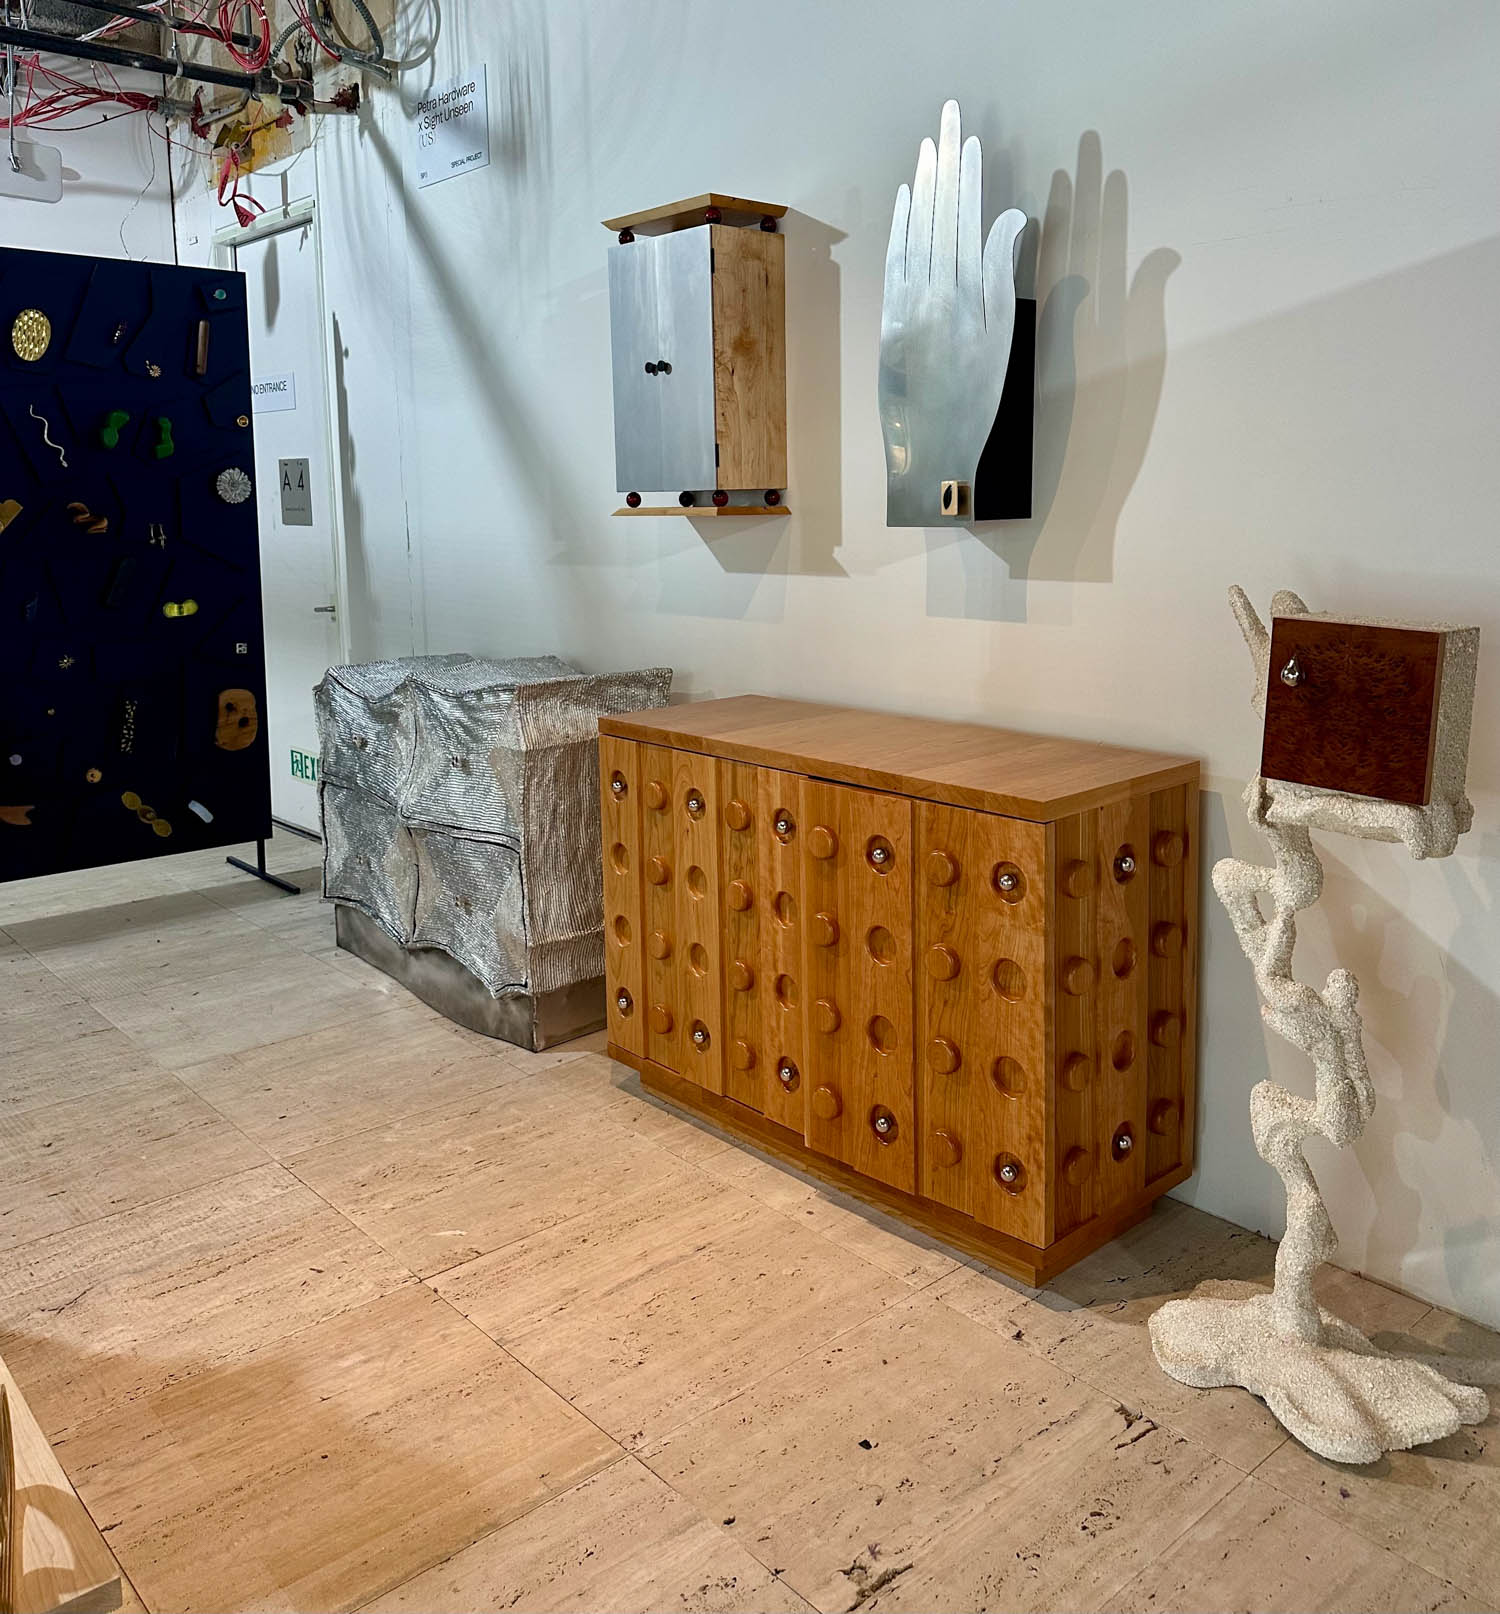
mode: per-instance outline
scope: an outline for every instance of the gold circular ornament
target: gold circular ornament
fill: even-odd
[[[50,320],[40,309],[30,308],[21,311],[14,319],[11,330],[11,338],[14,351],[24,361],[33,362],[42,358],[50,345],[52,331]]]
[[[96,767],[90,767],[86,772],[85,776],[87,781],[91,784],[96,784],[102,781],[103,775],[101,770]]]
[[[173,833],[171,824],[163,819],[157,818],[152,821],[152,829],[157,836],[163,838],[169,837]]]
[[[237,417],[237,425],[241,428],[247,428],[250,423],[250,416],[242,414]]]
[[[139,795],[132,791],[122,792],[121,801],[123,806],[129,811],[138,811],[142,804]]]

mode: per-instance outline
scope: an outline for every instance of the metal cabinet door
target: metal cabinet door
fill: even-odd
[[[617,484],[618,491],[659,490],[669,485],[663,476],[660,378],[644,368],[661,358],[657,316],[657,291],[655,239],[647,237],[609,248],[608,262]]]
[[[656,270],[656,314],[661,358],[671,364],[670,372],[659,374],[661,479],[650,485],[667,490],[703,490],[717,487],[712,289],[711,232],[708,228],[691,228],[652,238]]]

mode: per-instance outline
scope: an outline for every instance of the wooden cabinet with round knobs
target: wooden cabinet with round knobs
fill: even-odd
[[[1097,744],[862,714],[756,697],[601,720],[600,781],[610,1053],[637,1068],[651,1092],[875,1203],[1032,1284],[1041,1284],[1186,1178],[1192,1166],[1198,857],[1196,772],[1191,763]]]

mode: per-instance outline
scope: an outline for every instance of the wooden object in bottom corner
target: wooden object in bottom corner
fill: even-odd
[[[104,1614],[121,1606],[122,1590],[119,1569],[113,1555],[67,1479],[51,1447],[4,1364],[0,1361],[0,1570],[0,1614]]]
[[[1032,1283],[1043,1282],[1144,1215],[1153,1200],[1191,1174],[1195,1087],[1198,767],[1194,761],[1060,739],[749,696],[600,720],[610,1051],[665,1097]]]

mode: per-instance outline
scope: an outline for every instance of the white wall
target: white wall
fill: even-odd
[[[62,152],[63,196],[58,203],[42,203],[26,198],[0,196],[0,245],[112,257],[174,262],[174,242],[168,154],[159,119],[151,133],[143,114],[111,116],[106,123],[78,129],[19,128],[16,138],[58,148]],[[124,71],[117,76],[123,87],[159,93],[162,80]],[[48,58],[49,64],[76,76],[87,76],[88,69],[60,58]],[[109,109],[80,113],[75,121],[81,124]],[[0,161],[5,161],[6,132],[0,129]]]
[[[1283,585],[1324,609],[1478,621],[1486,635],[1470,781],[1479,816],[1459,858],[1416,866],[1398,848],[1329,842],[1327,899],[1304,926],[1304,973],[1318,980],[1336,957],[1359,972],[1379,1111],[1349,1155],[1317,1154],[1349,1265],[1500,1324],[1500,1085],[1495,1080],[1500,898],[1500,562],[1496,548],[1500,247],[1494,107],[1500,10],[1490,4],[1157,0],[954,0],[918,8],[892,1],[509,0],[445,7],[434,54],[404,88],[487,62],[495,159],[489,169],[418,193],[401,184],[410,139],[394,96],[377,94],[359,122],[326,122],[312,163],[269,196],[320,187],[331,311],[339,326],[357,653],[557,650],[592,668],[669,661],[683,693],[783,692],[1155,746],[1204,758],[1206,857],[1259,853],[1237,798],[1259,755],[1248,662],[1224,602],[1235,580],[1263,604]],[[615,520],[603,217],[711,188],[787,203],[791,519],[732,525]],[[985,143],[988,202],[1046,216],[1037,274],[1042,298],[1037,517],[975,533],[887,529],[875,385],[882,260],[892,197],[950,94]],[[1222,912],[1205,906],[1199,1173],[1181,1195],[1231,1218],[1279,1234],[1283,1194],[1249,1139],[1247,1091],[1266,1072],[1306,1087],[1303,1062],[1261,1030],[1251,976]]]

